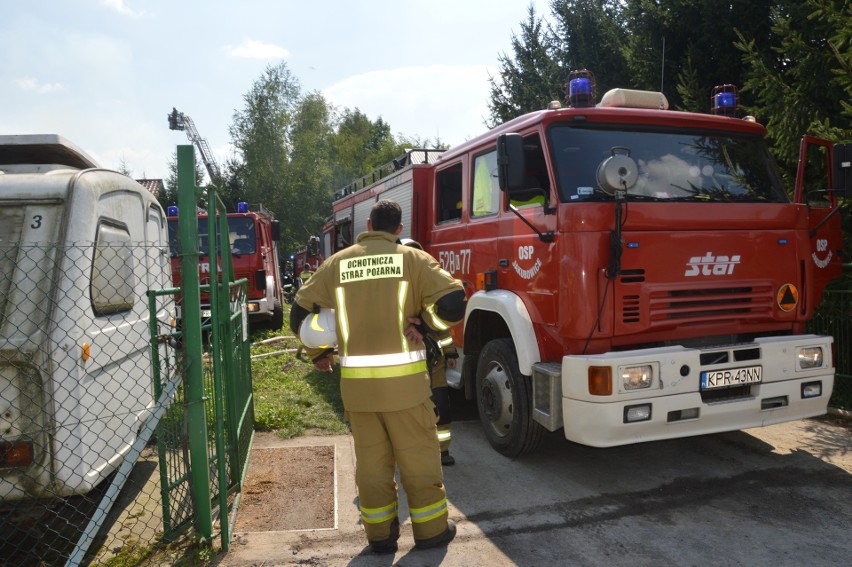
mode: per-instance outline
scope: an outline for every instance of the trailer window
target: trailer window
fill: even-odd
[[[438,222],[457,220],[461,218],[462,206],[462,163],[457,163],[437,173],[438,210],[437,213]]]
[[[117,223],[101,222],[98,229],[94,251],[90,284],[90,295],[95,314],[101,316],[129,311],[133,308],[135,283],[133,250],[128,230]]]
[[[475,217],[488,215],[496,213],[499,207],[500,193],[497,172],[497,154],[495,150],[475,158],[473,172],[473,184],[471,216]]]
[[[549,135],[560,199],[566,202],[582,200],[604,200],[613,198],[598,187],[596,176],[598,166],[615,152],[628,154],[638,165],[638,178],[634,186],[628,189],[626,198],[635,200],[713,202],[786,202],[787,198],[763,140],[752,136],[737,137],[719,133],[680,130],[664,131],[600,129],[559,125],[551,128]]]

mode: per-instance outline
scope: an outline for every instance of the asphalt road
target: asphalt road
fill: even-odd
[[[413,551],[406,503],[401,502],[402,535],[396,556],[376,556],[369,553],[357,516],[351,437],[297,439],[282,443],[336,444],[338,484],[338,520],[336,529],[292,532],[239,533],[220,565],[406,566],[541,566],[545,565],[620,566],[727,566],[828,566],[852,564],[852,431],[849,423],[836,424],[820,420],[805,420],[758,429],[598,450],[568,442],[558,432],[547,438],[538,452],[518,460],[509,460],[491,450],[477,421],[454,422],[452,451],[458,463],[444,470],[451,516],[458,524],[458,536],[446,550]]]

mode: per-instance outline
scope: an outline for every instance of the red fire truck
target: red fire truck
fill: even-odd
[[[283,326],[283,294],[278,259],[277,241],[281,238],[279,224],[270,211],[261,205],[251,212],[247,203],[239,202],[235,213],[228,213],[227,218],[235,279],[247,278],[248,283],[247,308],[251,325],[264,326],[277,330]],[[200,259],[199,268],[200,281],[202,285],[210,283],[210,264],[208,259],[209,241],[207,214],[198,214],[198,231]],[[168,207],[168,220],[173,279],[175,286],[180,286],[180,260],[178,248],[177,207]],[[209,305],[202,305],[202,318],[210,316]],[[208,295],[202,294],[202,301],[209,300]]]
[[[404,236],[419,240],[447,271],[462,280],[470,297],[464,322],[452,331],[462,357],[461,372],[449,376],[451,383],[477,402],[480,419],[492,447],[509,457],[535,449],[546,431],[562,429],[567,440],[602,447],[763,426],[825,413],[834,382],[833,338],[804,333],[826,285],[840,274],[842,246],[837,197],[850,191],[850,147],[805,137],[794,199],[787,196],[764,140],[766,130],[751,117],[739,118],[737,89],[727,85],[713,90],[711,114],[671,111],[663,93],[615,89],[596,101],[591,73],[572,73],[566,107],[555,101],[546,109],[521,116],[438,156],[411,151],[373,183],[345,187],[335,194],[333,217],[322,236],[327,254],[349,244],[365,227],[370,208],[378,199],[389,198],[403,205]]]
[[[298,249],[292,256],[294,277],[304,279],[317,270],[320,264],[324,261],[324,257],[320,248],[320,238],[316,236],[311,236],[308,241],[307,245]]]

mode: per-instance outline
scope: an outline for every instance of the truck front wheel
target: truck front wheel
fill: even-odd
[[[269,328],[276,331],[282,329],[284,321],[283,309],[281,305],[276,304],[269,322]]]
[[[517,356],[512,340],[507,338],[489,341],[480,353],[476,376],[476,393],[478,413],[486,435],[491,445],[499,452],[507,457],[514,458],[530,452],[538,446],[543,438],[544,428],[532,419],[532,395],[530,378],[522,374],[519,369]]]

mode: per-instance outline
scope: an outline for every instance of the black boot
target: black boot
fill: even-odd
[[[399,523],[398,519],[394,519],[391,524],[390,529],[390,534],[388,538],[382,540],[369,542],[372,552],[376,554],[385,554],[396,553],[398,546],[397,540],[399,539],[400,533]]]
[[[455,461],[454,457],[451,456],[448,451],[441,451],[441,462],[442,466],[450,466],[454,465]]]
[[[454,538],[456,534],[456,525],[452,520],[448,520],[447,529],[442,533],[434,537],[422,540],[415,540],[415,548],[419,550],[428,549],[447,546]]]

